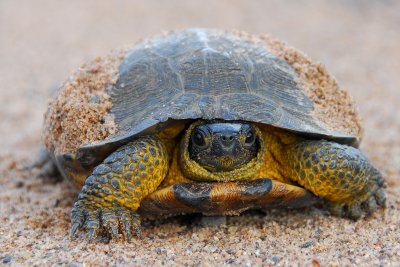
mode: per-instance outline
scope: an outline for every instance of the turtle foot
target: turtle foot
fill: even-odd
[[[35,176],[35,178],[39,178],[44,180],[46,182],[56,183],[62,181],[62,177],[56,166],[55,162],[52,159],[48,151],[43,147],[41,147],[37,155],[31,163],[24,166],[22,167],[26,170],[30,171],[34,169],[39,169],[39,171]]]
[[[128,242],[130,242],[132,238],[132,232],[136,233],[139,238],[141,238],[140,216],[135,211],[122,207],[108,207],[95,209],[86,207],[85,204],[78,200],[73,207],[71,214],[71,220],[72,226],[70,235],[72,239],[76,236],[78,229],[83,229],[88,232],[87,239],[89,242],[93,242],[100,232],[108,233],[112,239],[118,240],[118,233],[121,233]]]
[[[354,220],[358,220],[364,212],[368,216],[372,214],[374,211],[380,207],[385,207],[386,195],[381,187],[372,193],[368,194],[366,198],[362,201],[356,200],[347,204],[341,204],[329,202],[327,205],[329,210],[331,214],[335,216],[346,217],[350,218]]]

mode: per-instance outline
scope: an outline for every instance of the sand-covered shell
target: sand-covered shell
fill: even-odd
[[[98,161],[112,150],[142,134],[153,133],[177,121],[199,119],[243,120],[271,125],[315,138],[323,138],[357,146],[362,134],[358,113],[351,99],[345,90],[341,89],[333,77],[319,64],[313,62],[304,54],[269,36],[255,36],[240,32],[199,29],[190,29],[179,31],[175,31],[140,42],[130,49],[114,52],[83,67],[64,83],[55,99],[50,102],[45,121],[45,142],[48,149],[59,154],[77,152],[81,161],[88,165]]]

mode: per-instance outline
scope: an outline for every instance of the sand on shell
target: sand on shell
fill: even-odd
[[[109,112],[112,106],[112,102],[109,95],[106,92],[106,88],[115,84],[118,77],[118,67],[125,56],[124,50],[111,52],[105,57],[98,57],[94,60],[88,63],[83,65],[68,78],[60,87],[54,99],[49,100],[48,107],[44,117],[44,122],[43,141],[47,149],[52,152],[63,153],[73,153],[77,147],[96,141],[104,139],[110,135],[114,134],[117,130],[113,117]]]
[[[118,78],[118,67],[124,59],[127,53],[133,52],[136,47],[132,45],[129,50],[122,49],[111,52],[104,58],[98,57],[93,61],[83,65],[61,85],[54,99],[50,100],[45,114],[43,140],[46,147],[50,152],[67,153],[75,153],[77,148],[94,142],[103,140],[117,132],[118,128],[113,119],[113,115],[109,112],[113,104],[112,99],[107,92],[107,89],[115,84]],[[363,131],[359,114],[355,104],[348,92],[340,87],[337,82],[327,71],[325,67],[318,63],[314,62],[302,52],[288,45],[281,41],[266,34],[259,36],[244,32],[224,30],[211,31],[211,35],[218,35],[228,34],[238,36],[244,41],[249,41],[263,46],[271,53],[290,64],[298,75],[297,86],[301,87],[314,105],[313,116],[321,123],[321,127],[330,131],[355,136],[359,142],[362,137]],[[148,37],[147,42],[151,42],[154,37]],[[167,32],[161,36],[168,36]],[[169,34],[174,34],[173,30]]]
[[[0,36],[5,36],[0,43],[0,96],[1,100],[0,111],[0,264],[32,266],[54,265],[58,264],[72,266],[95,265],[105,266],[114,265],[219,265],[248,266],[269,265],[374,266],[378,265],[395,266],[400,265],[400,137],[400,116],[398,112],[400,75],[400,57],[398,28],[400,4],[395,1],[307,1],[207,1],[195,2],[179,1],[157,2],[131,1],[117,3],[93,1],[75,3],[44,1],[22,3],[4,0],[0,2]],[[106,53],[111,49],[157,33],[161,30],[189,27],[236,28],[255,34],[268,33],[306,52],[312,58],[323,62],[343,87],[347,88],[358,104],[365,128],[365,136],[360,147],[383,173],[388,184],[387,193],[388,201],[386,210],[377,212],[370,217],[355,222],[329,216],[324,210],[313,207],[307,210],[293,211],[274,210],[267,213],[248,213],[235,217],[228,217],[226,225],[207,227],[197,223],[194,217],[176,218],[143,224],[143,239],[129,244],[123,241],[86,244],[83,232],[72,242],[67,235],[70,227],[69,213],[77,192],[67,181],[55,184],[34,178],[40,169],[29,171],[22,168],[34,158],[40,145],[43,115],[49,95],[68,74],[86,61]]]

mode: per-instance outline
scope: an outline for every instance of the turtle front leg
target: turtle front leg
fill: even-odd
[[[127,239],[130,240],[132,235],[131,231],[134,226],[137,236],[140,236],[140,218],[136,211],[139,208],[141,200],[156,189],[165,177],[168,170],[168,154],[164,145],[158,138],[152,137],[142,137],[118,149],[104,160],[100,165],[96,167],[91,175],[87,177],[78,198],[73,207],[71,214],[71,219],[72,225],[71,236],[74,236],[78,229],[82,228],[88,231],[88,237],[89,241],[94,240],[100,231],[104,230],[110,233],[114,239],[118,237],[118,229],[125,234]]]
[[[312,192],[316,195],[323,198],[328,201],[328,206],[332,214],[339,216],[347,216],[353,219],[357,219],[361,217],[363,210],[370,214],[373,211],[379,206],[384,206],[386,197],[382,188],[384,185],[384,179],[380,173],[358,149],[348,146],[326,141],[305,141],[289,145],[285,148],[286,162],[290,169],[289,174],[291,179]]]

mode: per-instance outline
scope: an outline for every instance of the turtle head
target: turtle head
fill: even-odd
[[[248,163],[253,159],[257,157],[257,153],[259,149],[259,143],[254,126],[250,123],[244,122],[216,121],[204,121],[192,129],[190,133],[189,146],[188,148],[190,159],[196,162],[202,167],[212,172],[225,172],[234,170]]]

